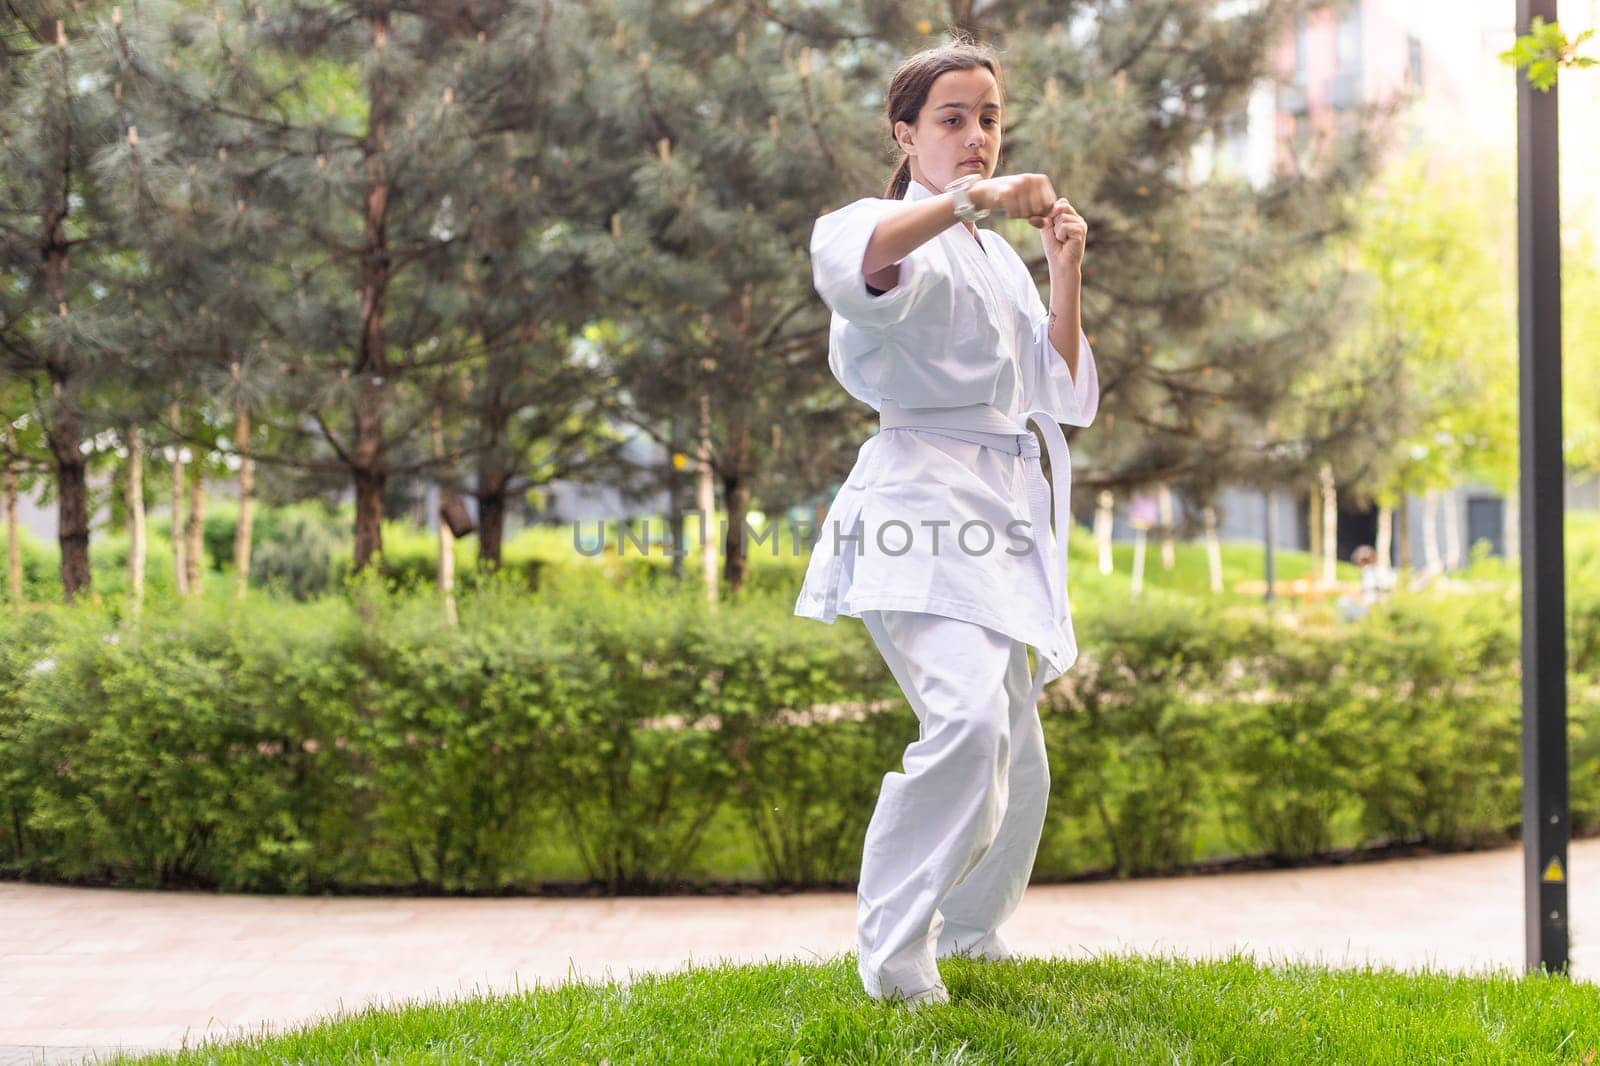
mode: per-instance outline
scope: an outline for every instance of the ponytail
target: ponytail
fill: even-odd
[[[909,156],[904,156],[901,160],[885,189],[884,198],[897,200],[902,199],[909,185],[910,175]]]

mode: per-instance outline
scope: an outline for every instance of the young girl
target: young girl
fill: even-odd
[[[811,241],[815,287],[832,311],[829,366],[847,391],[879,412],[881,431],[863,443],[853,469],[829,508],[794,613],[831,623],[839,613],[861,617],[919,720],[920,736],[903,752],[904,773],[888,772],[866,834],[858,896],[859,973],[869,996],[917,1005],[950,999],[935,960],[955,952],[996,960],[1011,956],[997,929],[1019,904],[1035,860],[1050,781],[1037,703],[1044,684],[1068,670],[1078,655],[1066,597],[1066,537],[1069,526],[1070,458],[1058,423],[1089,426],[1100,402],[1095,359],[1080,324],[1080,280],[1087,225],[1044,174],[993,175],[1001,143],[1003,100],[998,63],[988,49],[964,42],[913,54],[894,73],[888,97],[889,124],[904,156],[883,198],[864,198],[818,218]],[[1005,239],[972,223],[996,210],[1039,226],[1051,282],[1048,308],[1020,256]],[[1050,456],[1051,482],[1043,474],[1031,423],[1040,427]]]

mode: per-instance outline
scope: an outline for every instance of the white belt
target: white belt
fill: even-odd
[[[1018,420],[989,403],[935,408],[909,408],[885,397],[880,404],[880,429],[912,428],[1007,451],[1023,458],[1028,490],[1034,543],[1046,573],[1052,604],[1052,616],[1058,626],[1066,622],[1068,608],[1066,590],[1068,535],[1070,528],[1071,466],[1067,443],[1056,420],[1048,411],[1036,408],[1025,412]],[[1043,475],[1038,441],[1027,427],[1030,421],[1040,425],[1052,467],[1049,480]],[[1052,568],[1045,561],[1052,500],[1057,551],[1056,565]],[[1033,700],[1036,704],[1043,690],[1044,656],[1038,653],[1033,682]]]

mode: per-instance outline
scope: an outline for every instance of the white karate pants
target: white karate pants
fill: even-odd
[[[868,995],[877,1000],[899,991],[909,998],[941,983],[935,959],[955,952],[1004,957],[1009,952],[996,931],[1019,904],[1032,870],[1043,826],[1049,790],[1049,774],[1041,722],[1033,701],[1027,645],[981,625],[937,615],[902,611],[864,611],[863,621],[920,721],[920,737],[903,752],[904,772],[887,772],[866,833],[858,895],[858,969]]]

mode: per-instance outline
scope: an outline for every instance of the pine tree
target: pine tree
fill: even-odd
[[[693,426],[699,399],[708,401],[714,463],[728,507],[727,576],[735,586],[742,575],[741,525],[753,494],[801,486],[795,468],[841,476],[854,448],[785,452],[784,442],[859,441],[863,412],[841,398],[825,372],[826,319],[810,287],[807,239],[817,213],[881,190],[896,158],[880,108],[895,61],[958,30],[996,47],[1003,65],[1007,129],[1000,172],[1046,172],[1091,224],[1084,274],[1084,322],[1102,367],[1102,417],[1081,453],[1077,484],[1101,488],[1166,483],[1206,502],[1225,482],[1261,475],[1263,424],[1306,398],[1303,382],[1332,352],[1352,301],[1339,267],[1320,252],[1325,241],[1349,226],[1347,195],[1371,170],[1373,116],[1316,171],[1281,174],[1263,190],[1232,180],[1188,181],[1189,161],[1199,140],[1242,111],[1257,80],[1268,76],[1271,47],[1302,3],[1274,0],[1228,15],[1216,0],[1134,0],[1121,4],[818,4],[805,7],[627,4],[596,10],[595,40],[610,36],[616,54],[599,80],[597,127],[629,167],[630,200],[618,208],[613,235],[592,241],[592,258],[634,328],[653,339],[650,361],[628,372],[641,410],[661,421]],[[1329,405],[1315,418],[1277,420],[1296,434],[1278,441],[1277,453],[1324,460],[1364,421],[1360,405]],[[1014,219],[993,223],[1031,262],[1041,286],[1048,280],[1037,231]]]
[[[106,288],[97,275],[117,253],[106,244],[107,219],[91,176],[96,153],[119,136],[115,100],[102,79],[103,54],[89,30],[107,5],[95,3],[65,4],[19,0],[0,9],[0,237],[0,345],[0,370],[29,386],[31,413],[42,430],[56,484],[61,581],[68,601],[90,591],[89,545],[91,509],[87,477],[101,420],[93,409],[96,383],[111,372],[117,323],[103,303]]]
[[[1316,467],[1367,424],[1363,400],[1336,404],[1334,391],[1316,395],[1321,410],[1307,418],[1305,379],[1326,365],[1355,299],[1342,264],[1325,253],[1328,240],[1352,227],[1351,198],[1372,173],[1385,110],[1372,108],[1314,169],[1280,171],[1263,189],[1224,175],[1194,181],[1189,163],[1200,140],[1241,114],[1257,81],[1272,77],[1271,50],[1305,2],[1273,0],[1246,6],[1206,0],[1134,0],[1113,5],[1019,3],[982,11],[952,7],[952,22],[1003,48],[1007,92],[1004,170],[1045,172],[1090,224],[1083,274],[1083,319],[1101,369],[1102,405],[1099,426],[1089,429],[1074,482],[1086,490],[1166,484],[1203,505],[1213,503],[1222,484],[1274,476],[1296,455]],[[1010,221],[1000,227],[1035,265],[1040,285],[1048,283],[1038,236],[1025,223]]]
[[[607,309],[571,235],[580,227],[602,225],[607,216],[595,192],[584,112],[575,104],[586,78],[587,24],[578,3],[541,3],[520,8],[520,19],[476,40],[460,81],[461,100],[470,101],[466,133],[442,147],[453,155],[436,160],[440,170],[451,175],[439,232],[460,237],[432,279],[435,289],[452,293],[448,330],[466,359],[458,374],[442,374],[436,393],[457,454],[473,469],[471,478],[441,475],[444,490],[473,494],[478,504],[479,561],[490,568],[500,564],[506,515],[516,498],[554,480],[621,482],[628,474],[618,454],[625,438],[611,426],[625,416],[623,383],[588,356],[593,345],[583,335],[596,328]]]
[[[623,374],[642,425],[677,427],[678,439],[661,438],[675,452],[699,453],[721,489],[727,512],[723,577],[737,590],[748,570],[745,524],[757,492],[776,481],[778,470],[812,465],[817,456],[798,449],[823,439],[839,441],[850,419],[841,403],[814,403],[828,380],[826,360],[816,357],[821,330],[810,278],[808,244],[822,189],[839,189],[842,175],[865,171],[869,150],[836,127],[853,86],[828,66],[821,48],[848,35],[832,5],[817,5],[788,19],[761,5],[708,5],[621,2],[594,6],[593,40],[611,44],[594,62],[594,129],[612,163],[600,176],[602,187],[626,193],[616,204],[609,232],[587,239],[588,259],[605,283],[605,298],[624,317],[633,342]],[[874,4],[881,29],[904,32],[903,5]]]
[[[229,148],[212,123],[219,83],[235,65],[211,52],[212,40],[227,40],[226,25],[212,6],[196,0],[142,5],[128,18],[118,9],[98,27],[125,137],[100,155],[94,173],[116,225],[115,240],[127,252],[113,289],[122,317],[118,359],[124,388],[116,403],[121,425],[151,428],[146,436],[167,459],[176,587],[180,593],[198,591],[202,565],[203,504],[207,480],[238,470],[241,493],[234,557],[238,590],[248,582],[254,479],[253,440],[264,436],[251,426],[250,411],[267,408],[268,395],[281,386],[271,310],[282,303],[284,286],[273,269],[270,220],[254,204],[249,184],[228,169]]]
[[[431,355],[447,332],[452,291],[435,292],[428,281],[448,267],[457,234],[441,238],[438,225],[461,153],[451,146],[469,133],[471,100],[456,98],[471,48],[512,16],[508,5],[440,4],[414,10],[403,5],[348,3],[316,6],[262,2],[198,15],[180,3],[145,11],[145,42],[124,55],[146,78],[142,102],[166,137],[152,164],[183,176],[176,195],[187,202],[189,227],[160,234],[164,270],[177,270],[189,284],[177,287],[217,329],[197,346],[207,371],[234,399],[217,424],[237,427],[240,399],[268,393],[277,401],[270,410],[246,402],[254,424],[280,440],[274,454],[258,449],[252,460],[296,464],[312,474],[342,469],[355,494],[354,558],[359,569],[380,552],[385,495],[391,478],[416,474],[435,465],[426,432],[432,377],[461,354]],[[164,85],[155,64],[175,67]],[[210,275],[193,268],[210,258]]]

